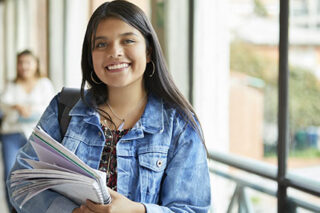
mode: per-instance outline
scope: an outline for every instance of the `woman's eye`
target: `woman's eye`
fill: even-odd
[[[135,42],[135,41],[131,39],[128,39],[124,40],[125,45],[126,44],[130,44]]]
[[[100,42],[96,44],[96,48],[103,48],[107,46],[108,45],[104,42]]]

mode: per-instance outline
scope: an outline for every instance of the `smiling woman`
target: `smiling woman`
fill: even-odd
[[[114,88],[126,87],[129,89],[138,85],[142,88],[143,75],[146,67],[146,63],[150,61],[150,56],[147,55],[146,42],[142,34],[136,29],[125,22],[117,18],[107,18],[99,23],[94,40],[94,48],[92,52],[92,58],[94,70],[95,73],[102,82],[107,85],[109,89]]]
[[[142,10],[133,4],[123,0],[115,0],[101,5],[93,14],[88,24],[82,48],[82,73],[81,98],[70,112],[71,119],[65,137],[59,133],[58,112],[58,102],[59,94],[53,99],[38,124],[45,131],[52,137],[74,152],[78,157],[91,167],[106,173],[106,183],[113,201],[109,204],[96,204],[90,201],[79,206],[64,196],[52,191],[47,190],[31,199],[23,208],[22,212],[154,212],[207,212],[210,205],[210,184],[206,150],[200,123],[193,108],[180,92],[173,81],[166,66],[159,42],[151,24]],[[26,146],[20,151],[16,165],[12,171],[30,167],[22,159],[27,158],[37,158],[29,141]],[[10,194],[14,189],[8,181],[8,187]],[[16,201],[12,201],[13,205],[17,208],[20,204]],[[88,84],[89,88],[85,89]]]

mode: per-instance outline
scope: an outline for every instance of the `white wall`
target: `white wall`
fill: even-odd
[[[208,150],[227,152],[229,148],[229,57],[228,8],[228,1],[223,1],[202,0],[200,1],[195,1],[195,29],[194,76],[194,103],[196,111],[200,118],[203,128]],[[225,181],[216,177],[212,178],[212,200],[214,212],[226,212],[227,205],[230,200],[227,189],[231,187]],[[215,165],[217,168],[219,165]]]
[[[229,41],[228,24],[227,1],[219,1],[203,0],[201,1],[196,1],[195,24],[195,39],[194,86],[194,97],[195,107],[199,114],[203,125],[208,148],[217,151],[224,151],[228,149],[228,145],[229,139],[228,135],[229,93]]]
[[[49,7],[50,14],[49,23],[49,59],[50,57],[49,70],[50,76],[58,92],[63,86],[80,88],[82,79],[81,66],[81,62],[82,44],[86,28],[89,18],[89,1],[85,0],[70,0],[66,1],[62,0],[49,0]]]
[[[173,77],[175,82],[182,93],[188,99],[189,89],[189,68],[188,63],[189,37],[189,28],[188,5],[188,1],[182,0],[175,0],[173,1],[167,1],[166,3],[165,14],[167,15],[165,18],[165,34],[166,46],[169,70]]]
[[[11,80],[15,78],[16,74],[16,32],[16,1],[5,1],[4,24],[4,32],[5,40],[3,48],[4,46],[4,54],[5,52],[4,60],[5,70],[7,79],[4,80]]]
[[[1,31],[0,40],[2,54],[0,56],[0,63],[1,61],[0,71],[4,73],[1,77],[2,84],[1,89],[8,80],[13,80],[16,76],[16,57],[17,53],[25,49],[29,49],[37,55],[39,55],[38,51],[40,44],[38,34],[38,14],[37,12],[38,0],[12,0],[8,1],[4,1],[1,5],[2,9],[1,13],[1,22],[0,27]]]
[[[57,90],[61,89],[64,84],[64,60],[65,62],[64,52],[64,0],[50,0],[49,3],[49,40],[48,38],[49,44],[49,76],[55,86]]]
[[[67,11],[66,15],[65,38],[65,72],[66,74],[65,85],[71,87],[76,87],[80,88],[81,84],[82,75],[81,70],[81,62],[82,44],[85,33],[86,27],[88,21],[89,13],[89,6],[87,0],[72,0],[68,0],[66,6]]]
[[[4,68],[5,70],[4,61],[4,30],[1,29],[4,29],[4,3],[0,3],[0,38],[0,47],[3,47],[1,48],[0,49],[0,93],[3,90],[5,81],[5,73]]]

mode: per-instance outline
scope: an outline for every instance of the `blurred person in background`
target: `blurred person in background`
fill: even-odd
[[[29,50],[25,50],[17,55],[17,70],[16,79],[12,82],[8,83],[0,97],[0,110],[3,114],[0,135],[0,140],[2,144],[2,155],[4,166],[4,178],[7,179],[9,173],[15,161],[18,150],[27,142],[27,138],[31,133],[37,122],[54,94],[53,86],[50,80],[46,77],[42,77],[39,68],[39,59]],[[6,195],[9,211],[12,208],[7,193]]]

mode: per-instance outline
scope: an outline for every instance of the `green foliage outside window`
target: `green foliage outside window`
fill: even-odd
[[[231,71],[240,72],[250,76],[262,79],[265,83],[265,86],[261,89],[264,95],[264,122],[269,123],[277,124],[278,102],[278,61],[266,56],[259,47],[240,41],[235,41],[231,43],[230,54],[230,67]],[[296,132],[303,130],[311,126],[320,126],[320,80],[309,70],[291,66],[289,75],[289,124],[291,140],[293,140]]]
[[[264,17],[268,15],[267,11],[265,7],[261,1],[262,0],[254,0],[254,9],[255,15],[256,13],[259,17],[260,16]]]

